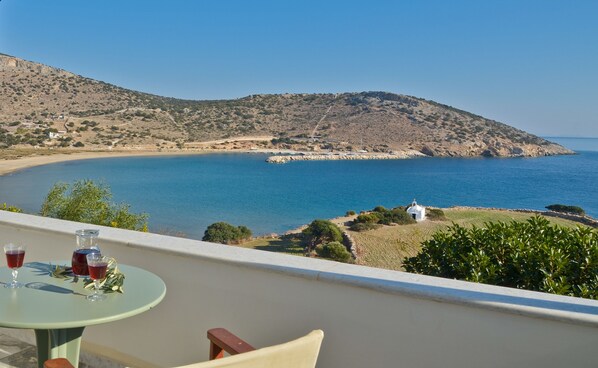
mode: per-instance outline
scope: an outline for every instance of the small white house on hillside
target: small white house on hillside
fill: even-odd
[[[418,205],[415,199],[414,199],[411,205],[407,210],[407,213],[414,219],[419,222],[425,220],[426,215],[425,212],[425,207]]]

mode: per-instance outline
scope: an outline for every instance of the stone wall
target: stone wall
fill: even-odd
[[[497,208],[481,207],[459,206],[455,206],[451,208],[460,209],[490,210],[516,212],[537,214],[543,216],[560,218],[580,223],[594,228],[598,228],[598,220],[595,219],[589,216],[582,216],[568,213],[564,213],[553,211],[546,211],[527,209],[513,209]]]

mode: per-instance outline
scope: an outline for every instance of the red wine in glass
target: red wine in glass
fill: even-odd
[[[108,263],[95,263],[92,265],[88,266],[90,278],[94,280],[101,280],[105,278],[106,276]]]
[[[72,270],[75,275],[81,276],[85,276],[89,275],[88,265],[87,260],[87,255],[93,253],[100,253],[99,249],[87,248],[78,249],[73,252],[72,261]]]
[[[7,262],[8,267],[12,270],[12,281],[9,283],[5,283],[4,288],[19,288],[25,285],[17,281],[18,269],[23,266],[24,259],[26,251],[26,247],[21,245],[8,244],[4,246],[4,252],[6,256]]]
[[[94,283],[94,293],[85,298],[91,301],[100,301],[106,299],[106,295],[100,292],[100,288],[101,280],[105,278],[107,273],[108,263],[110,262],[111,258],[103,256],[99,253],[91,253],[87,255],[87,262],[88,266],[89,274]]]
[[[23,250],[10,250],[5,253],[6,255],[8,268],[15,269],[22,267],[25,255],[25,251]]]

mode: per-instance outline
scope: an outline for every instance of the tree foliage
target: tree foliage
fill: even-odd
[[[22,209],[15,206],[9,205],[7,203],[4,203],[0,204],[0,210],[8,211],[9,212],[22,213]]]
[[[598,230],[580,226],[574,229],[552,225],[544,217],[536,216],[525,222],[495,223],[486,223],[484,227],[474,227],[470,229],[454,224],[445,231],[435,233],[432,238],[422,244],[422,250],[417,256],[405,259],[404,266],[407,271],[429,275],[498,285],[586,298],[598,299]]]
[[[67,220],[133,230],[147,231],[147,214],[135,214],[129,212],[129,204],[113,204],[112,195],[109,187],[102,183],[96,183],[91,180],[80,180],[71,184],[63,183],[57,183],[50,190],[45,199],[40,211],[40,215]]]
[[[336,261],[346,263],[350,262],[352,258],[351,254],[344,245],[337,241],[319,245],[315,249],[319,257],[331,259]]]
[[[352,230],[359,231],[368,230],[375,227],[368,225],[357,225],[360,224],[380,224],[389,225],[394,223],[402,225],[416,223],[416,221],[406,212],[405,207],[399,207],[391,209],[387,209],[382,206],[377,206],[369,213],[360,214],[355,220],[351,228]]]
[[[358,215],[355,221],[355,222],[359,223],[363,223],[378,224],[381,219],[382,218],[378,215],[379,214],[374,212],[372,213],[367,213]]]
[[[243,241],[251,238],[252,234],[251,230],[245,226],[240,226],[236,227],[226,222],[217,222],[209,225],[204,233],[202,240],[224,244],[237,244]]]
[[[330,221],[326,220],[318,219],[311,222],[306,229],[302,231],[306,245],[306,252],[311,252],[317,245],[330,242],[343,242],[342,233],[339,227]]]
[[[554,204],[544,207],[552,211],[566,213],[570,213],[583,216],[584,214],[585,216],[585,212],[582,207],[567,205],[558,204]]]

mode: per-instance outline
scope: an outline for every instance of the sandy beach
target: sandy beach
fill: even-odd
[[[101,151],[63,152],[54,154],[36,155],[28,156],[16,159],[10,159],[0,160],[0,176],[8,174],[26,168],[67,161],[101,158],[144,156],[194,155],[217,153],[261,153],[272,154],[295,153],[294,151],[286,150],[258,149],[204,149],[200,150],[183,150],[169,151],[135,150],[109,151]]]
[[[110,152],[106,151],[90,152],[84,152],[62,153],[39,156],[31,156],[10,160],[0,160],[0,175],[4,175],[23,169],[48,164],[67,161],[111,157],[138,156],[144,156],[170,154],[175,154],[177,153],[165,152],[153,152],[149,151],[141,152],[132,152],[120,151]]]

